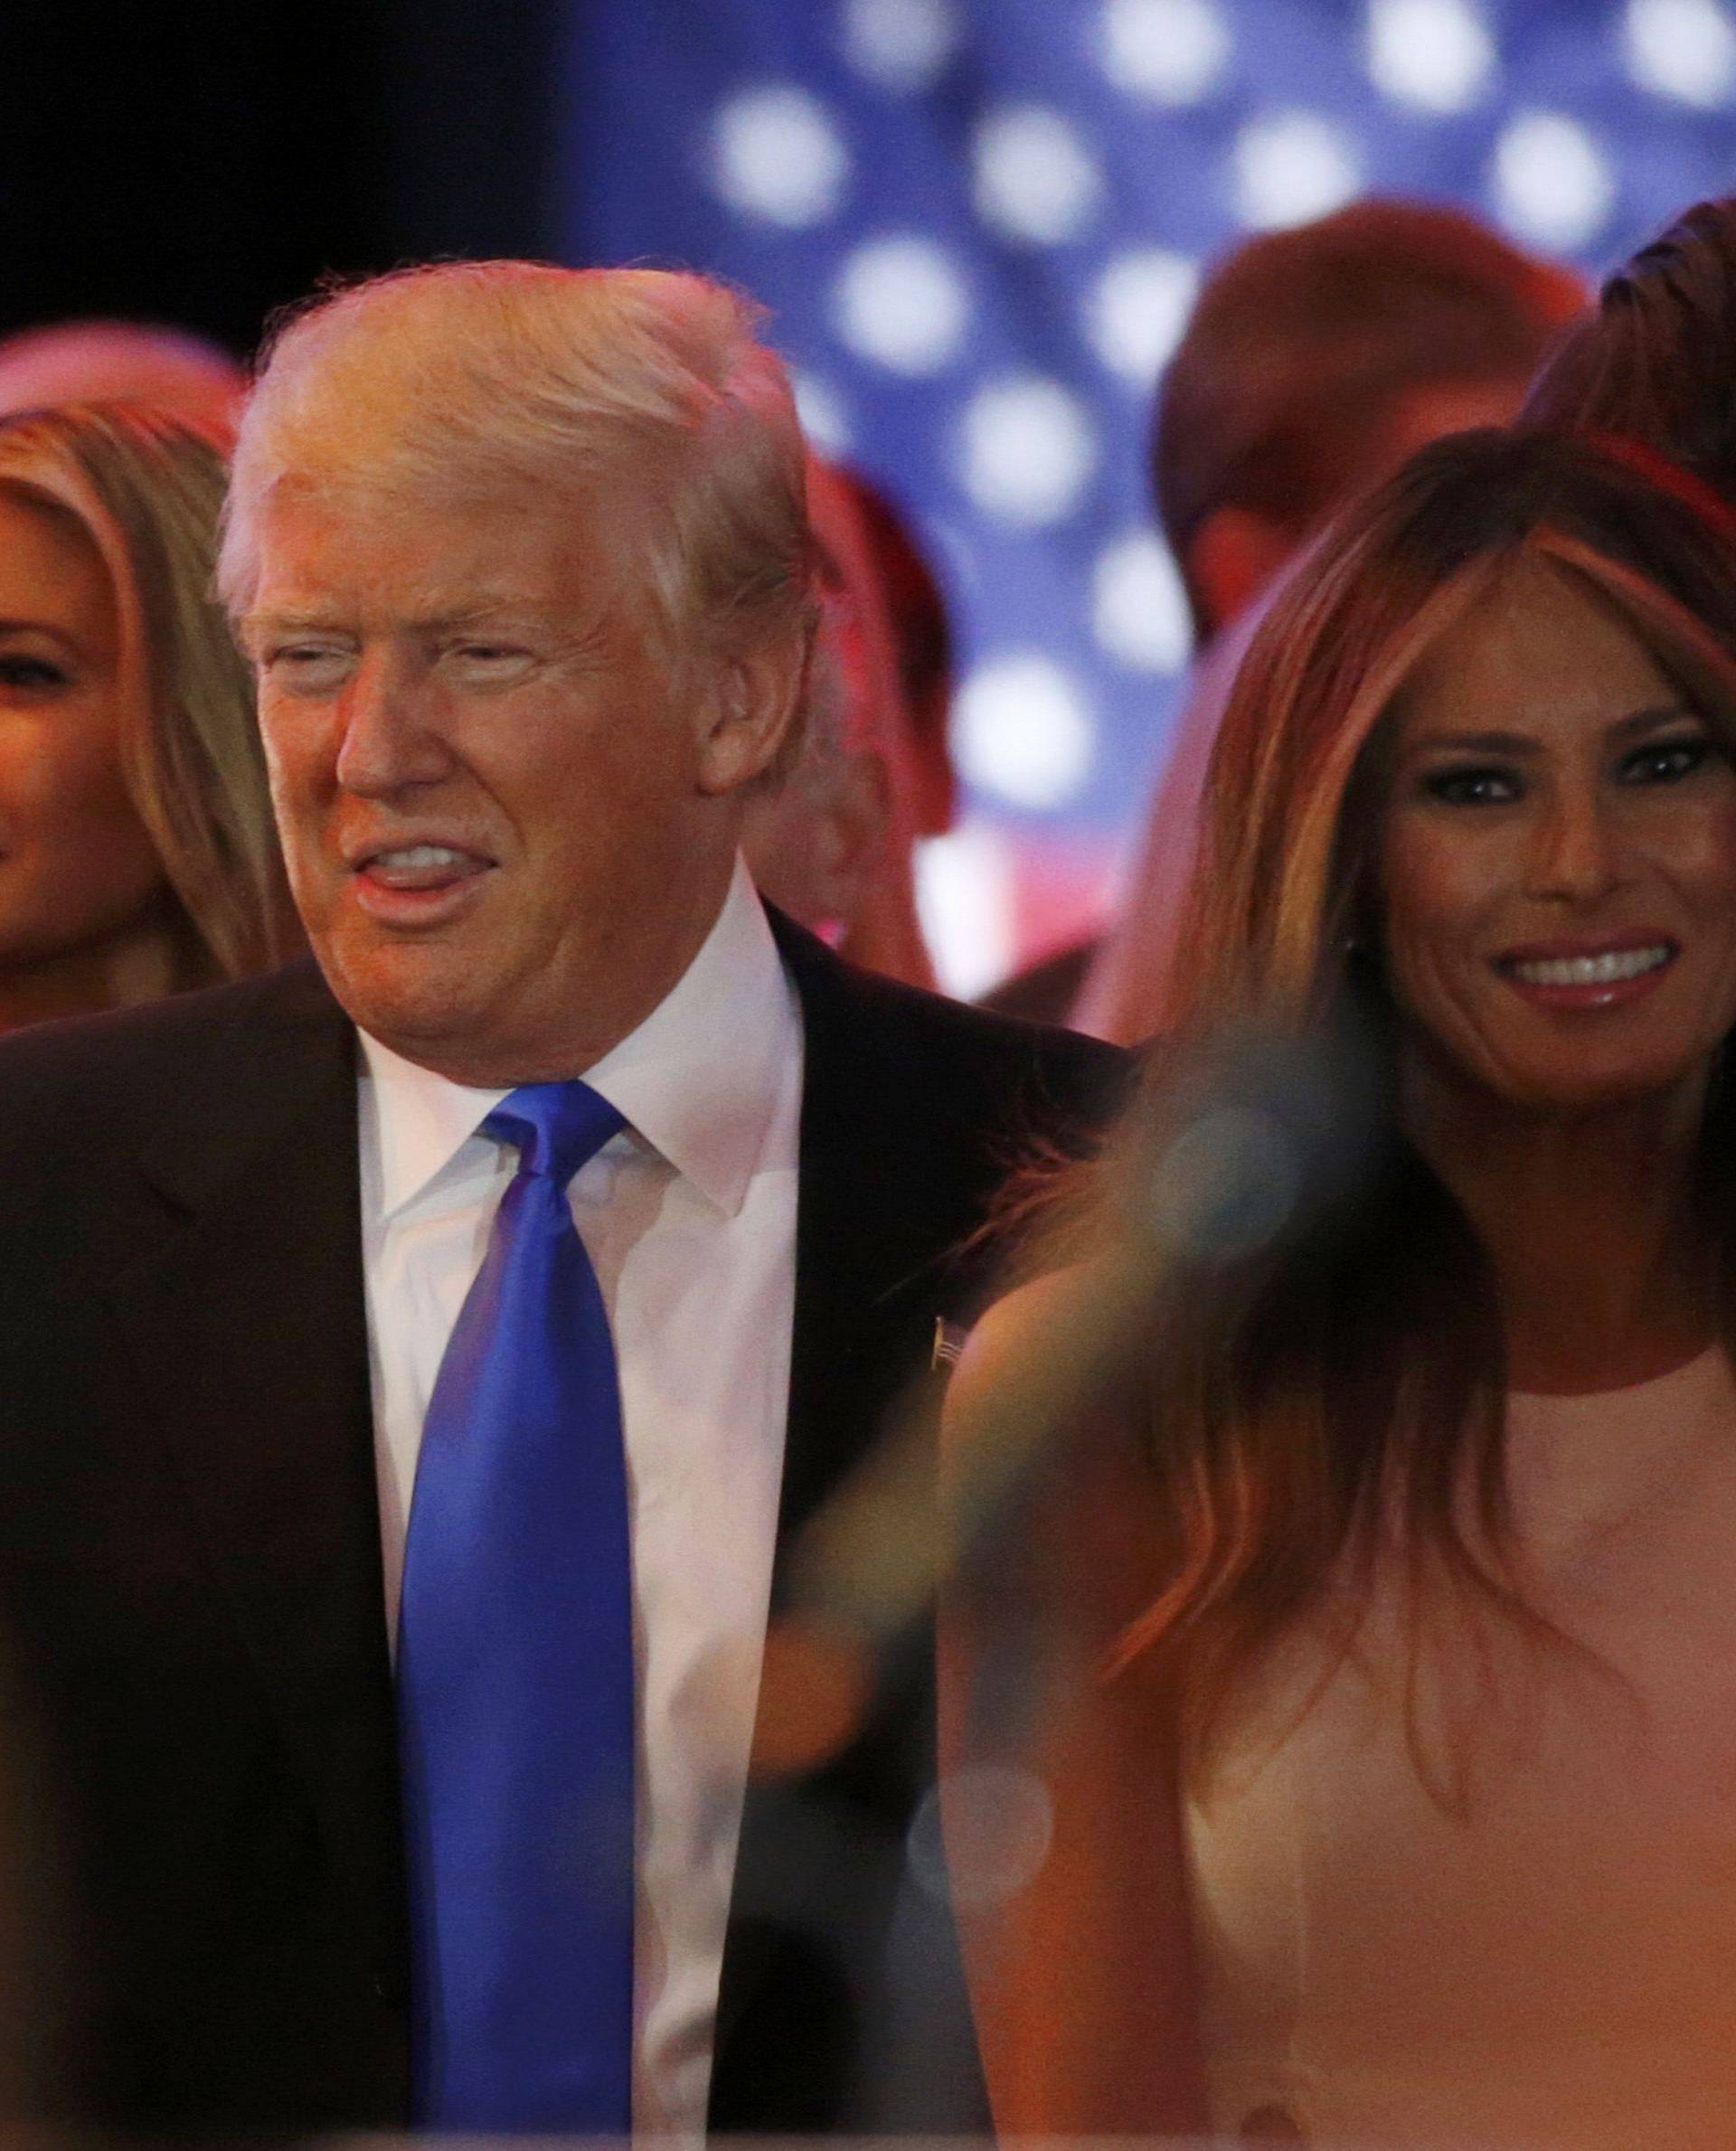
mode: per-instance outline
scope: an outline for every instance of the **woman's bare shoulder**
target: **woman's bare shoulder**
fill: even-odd
[[[992,1304],[974,1325],[951,1375],[941,1420],[942,1456],[949,1463],[956,1463],[963,1450],[978,1440],[992,1439],[1012,1417],[1028,1412],[1077,1330],[1079,1316],[1088,1305],[1090,1284],[1090,1266],[1079,1263],[1023,1283]]]
[[[1120,1348],[1099,1264],[1080,1262],[1021,1285],[990,1307],[975,1326],[954,1371],[942,1420],[940,1456],[951,1520],[1001,1505],[1010,1488],[1024,1486],[1029,1497],[1014,1505],[1019,1549],[1066,1596],[1114,1606],[1120,1619],[1131,1619],[1154,1596],[1162,1576],[1151,1471],[1136,1429],[1106,1405],[1091,1370],[1094,1354]]]
[[[1090,1290],[1090,1266],[1080,1262],[1022,1283],[989,1306],[971,1329],[954,1372],[948,1395],[967,1400],[991,1392],[1017,1375],[1028,1353],[1043,1346],[1064,1328],[1071,1312],[1082,1304]]]

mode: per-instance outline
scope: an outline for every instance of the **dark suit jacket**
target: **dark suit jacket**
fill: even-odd
[[[310,964],[262,981],[0,1041],[0,1609],[63,1810],[84,1951],[72,2010],[89,2117],[131,2129],[175,2131],[394,2126],[406,2112],[406,1949],[392,1711],[379,1549],[357,1191],[354,1034]],[[798,929],[778,924],[807,1031],[791,1397],[773,1604],[787,1592],[791,1541],[868,1444],[903,1374],[927,1354],[937,1315],[967,1316],[983,1278],[958,1251],[1030,1133],[1064,1134],[1100,1113],[1118,1059],[1082,1040],[1033,1031],[854,973]],[[971,2127],[984,2113],[948,1933],[933,1892],[912,1887],[903,1844],[929,1765],[921,1681],[914,1703],[885,1707],[843,1756],[803,1783],[750,1789],[720,1995],[713,2125],[750,2129]],[[900,2061],[901,2027],[925,2033],[926,2053]]]

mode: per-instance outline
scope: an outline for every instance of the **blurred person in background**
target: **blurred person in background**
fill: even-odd
[[[1606,280],[1596,306],[1562,340],[1541,373],[1524,410],[1526,424],[1590,434],[1627,453],[1664,482],[1696,481],[1736,511],[1736,198],[1698,203]]]
[[[805,687],[807,712],[798,751],[748,804],[742,835],[742,853],[760,894],[862,967],[910,985],[933,987],[935,977],[917,913],[913,868],[923,781],[899,642],[857,489],[844,475],[809,453],[807,469],[807,508],[817,556],[819,618]]]
[[[948,1400],[949,1456],[961,1484],[1104,1288],[1165,1125],[1204,1136],[1211,1109],[1171,1090],[1169,1071],[1233,1014],[1297,1037],[1354,1029],[1378,1064],[1361,1155],[1290,1227],[1143,1285],[1103,1419],[1062,1439],[1019,1539],[995,1542],[988,1580],[959,1580],[944,1637],[946,1750],[1036,1773],[1052,1835],[1033,1881],[961,1907],[995,2120],[1010,2134],[1206,2132],[1250,2142],[1720,2146],[1736,2108],[1736,1805],[1729,1733],[1736,1648],[1736,1097],[1726,1071],[1736,1008],[1736,547],[1693,503],[1571,438],[1489,431],[1439,443],[1333,524],[1278,593],[1236,677],[1213,751],[1164,1049],[1150,1061],[1146,1115],[1106,1165],[1056,1184],[1043,1277],[977,1326]],[[1008,1665],[982,1622],[1010,1596],[1029,1635],[1034,1734],[1007,1734]],[[981,1874],[966,1815],[954,1814],[955,1872]],[[985,1715],[972,1681],[985,1665],[1003,1701]]]
[[[1513,417],[1548,342],[1584,306],[1584,288],[1571,272],[1525,255],[1464,212],[1435,204],[1371,198],[1301,226],[1250,239],[1218,264],[1208,278],[1156,396],[1150,470],[1157,518],[1186,591],[1199,656],[1136,848],[1118,916],[1099,942],[1068,950],[988,1000],[1005,1012],[1062,1020],[1129,1044],[1150,1035],[1159,1018],[1164,977],[1196,831],[1201,783],[1229,683],[1250,631],[1249,616],[1274,579],[1338,505],[1377,482],[1432,438]]]
[[[855,469],[839,466],[837,475],[852,499],[890,622],[907,724],[912,766],[915,834],[919,840],[944,835],[954,825],[958,807],[958,778],[950,750],[949,725],[953,683],[953,638],[944,593],[910,520],[882,488]]]
[[[225,467],[223,437],[204,423],[140,407],[86,405],[0,420],[0,1028],[131,1004],[269,968],[301,946],[272,821],[250,678],[212,590]]]
[[[108,319],[88,319],[31,327],[0,338],[0,414],[85,402],[140,402],[203,426],[232,429],[247,390],[247,372],[228,351],[193,332],[163,325]]]

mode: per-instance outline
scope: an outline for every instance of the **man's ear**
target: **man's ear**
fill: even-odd
[[[706,797],[722,797],[737,790],[771,769],[797,724],[806,687],[808,653],[805,640],[786,637],[732,656],[718,668],[707,696],[699,759],[699,789]]]

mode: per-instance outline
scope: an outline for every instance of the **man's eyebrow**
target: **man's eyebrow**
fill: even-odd
[[[415,633],[432,635],[448,634],[482,626],[495,625],[527,624],[536,616],[522,600],[503,597],[496,599],[481,599],[456,607],[435,610],[416,617],[406,623]]]
[[[344,613],[336,608],[310,603],[265,608],[242,615],[237,630],[245,641],[265,633],[327,632],[347,629],[349,623]],[[484,601],[455,608],[435,609],[401,624],[416,634],[441,634],[470,627],[488,619],[498,620],[508,617],[505,605]]]
[[[236,622],[236,633],[244,643],[268,631],[283,632],[307,631],[330,627],[335,624],[335,615],[312,608],[286,608],[252,610],[241,616]]]
[[[531,618],[533,609],[515,595],[502,592],[447,605],[433,600],[426,609],[404,616],[394,624],[400,629],[422,634],[448,632],[485,622]],[[243,616],[241,624],[243,627],[329,627],[347,621],[347,610],[311,601],[259,609]]]

